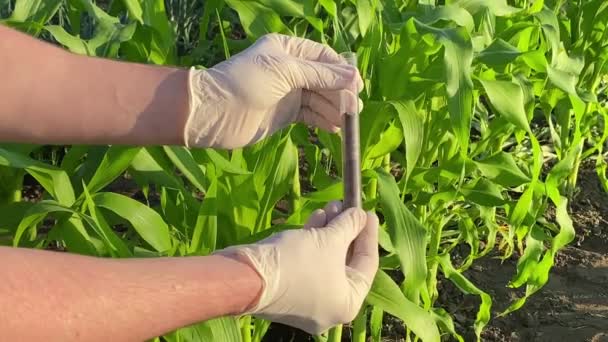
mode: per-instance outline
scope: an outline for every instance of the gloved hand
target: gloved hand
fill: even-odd
[[[369,291],[379,264],[378,247],[378,219],[375,214],[352,208],[342,212],[341,202],[331,202],[324,209],[315,211],[303,229],[284,231],[254,244],[230,247],[215,253],[243,261],[253,267],[262,278],[263,286],[259,300],[246,313],[301,329],[311,334],[320,334],[335,325],[353,321]],[[352,243],[351,257],[347,259],[347,252]]]
[[[358,94],[363,88],[363,83],[356,68],[350,66],[331,48],[309,40],[277,34],[267,34],[247,49],[227,60],[207,70],[190,70],[189,80],[190,108],[184,132],[185,145],[189,147],[210,147],[230,149],[250,145],[294,122],[303,122],[331,132],[338,132],[344,111],[355,112],[358,104],[361,110]]]

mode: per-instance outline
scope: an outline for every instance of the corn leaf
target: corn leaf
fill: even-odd
[[[66,173],[58,168],[52,166],[35,160],[21,154],[0,148],[0,165],[25,170],[31,175],[60,203],[67,206],[71,206],[75,202],[75,197],[72,185]]]
[[[410,329],[423,341],[431,341],[436,342],[440,341],[440,335],[436,324],[431,314],[420,307],[405,297],[404,297],[396,283],[382,270],[378,270],[369,293],[365,300],[370,304],[381,309],[386,312],[403,320],[406,326]]]
[[[475,333],[479,342],[481,333],[485,325],[489,322],[492,303],[492,299],[488,294],[478,288],[453,267],[448,253],[443,255],[438,257],[441,268],[445,276],[450,280],[464,293],[477,295],[481,298],[481,302],[475,322]]]
[[[90,193],[94,193],[100,190],[121,175],[129,166],[134,157],[138,154],[141,148],[130,148],[115,146],[111,146],[106,152],[102,160],[92,178],[87,185],[88,190]]]
[[[101,192],[93,195],[93,200],[97,206],[110,210],[130,223],[142,239],[148,243],[157,251],[162,253],[170,250],[172,246],[171,238],[168,226],[157,212],[141,203],[128,197],[119,194],[107,192]]]
[[[426,263],[426,248],[427,242],[426,229],[406,207],[400,199],[398,187],[393,177],[383,170],[377,170],[378,180],[379,202],[382,209],[392,243],[399,258],[403,272],[405,276],[405,281],[404,285],[407,298],[417,304],[420,292],[424,290],[427,272]]]

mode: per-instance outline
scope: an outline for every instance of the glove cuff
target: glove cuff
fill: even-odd
[[[188,85],[187,83],[189,107],[187,118],[183,133],[183,141],[184,145],[188,148],[192,147],[193,144],[191,138],[191,129],[193,118],[195,113],[199,112],[202,102],[198,95],[199,91],[196,82],[200,77],[201,70],[198,70],[191,66],[188,73]]]
[[[188,76],[189,111],[183,134],[183,143],[187,148],[196,147],[215,147],[218,143],[219,134],[218,130],[221,126],[223,113],[226,107],[226,103],[224,92],[219,84],[212,75],[211,69],[197,69],[190,67]]]
[[[256,272],[260,277],[262,281],[262,289],[256,304],[246,310],[239,315],[250,315],[263,312],[273,301],[274,294],[278,293],[279,287],[280,272],[279,265],[279,252],[275,246],[265,245],[259,245],[254,244],[242,246],[233,246],[218,251],[214,253],[234,259],[236,255],[241,257],[240,262],[244,259]]]

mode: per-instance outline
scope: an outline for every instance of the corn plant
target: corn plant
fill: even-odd
[[[606,141],[608,137],[606,95],[608,3],[601,0],[492,0],[390,0],[303,0],[211,0],[200,4],[193,1],[127,0],[96,3],[90,0],[3,0],[0,5],[3,23],[61,45],[75,53],[163,65],[208,67],[244,49],[262,35],[272,32],[301,36],[330,45],[338,52],[356,51],[365,85],[360,127],[364,208],[378,211],[383,223],[380,233],[381,265],[364,306],[351,326],[352,341],[382,341],[382,318],[389,314],[403,320],[408,340],[438,341],[443,334],[462,341],[464,331],[456,331],[451,314],[438,304],[438,280],[450,281],[464,293],[479,296],[480,303],[472,330],[478,339],[491,318],[493,302],[488,294],[465,277],[464,272],[481,257],[518,258],[516,274],[507,286],[526,289],[522,297],[512,302],[499,316],[517,310],[547,282],[556,254],[575,238],[568,203],[574,192],[581,161],[592,158],[607,191]],[[0,147],[0,241],[7,245],[43,248],[55,243],[71,252],[107,257],[204,255],[233,244],[256,241],[283,229],[298,229],[314,210],[342,197],[341,136],[294,125],[253,146],[230,151],[176,147],[68,146],[55,149],[50,162],[39,157],[48,154],[48,146],[4,145]],[[272,323],[259,319],[226,317],[183,328],[157,339],[167,341],[261,341]],[[31,180],[45,189],[39,201],[22,201],[23,182]],[[112,185],[123,178],[136,185],[139,196],[127,196]],[[339,327],[313,339],[319,341],[341,341],[343,328]],[[462,244],[469,248],[462,262],[454,263],[454,252]],[[200,14],[189,18],[186,13],[201,7]],[[544,217],[549,207],[555,208],[555,217]]]

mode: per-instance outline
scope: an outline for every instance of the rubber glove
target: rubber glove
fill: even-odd
[[[352,208],[340,213],[342,209],[340,202],[331,202],[323,209],[313,213],[304,228],[284,231],[254,244],[230,247],[217,253],[247,263],[255,269],[262,279],[263,287],[256,304],[245,313],[298,328],[311,334],[320,334],[333,326],[353,321],[369,291],[379,265],[378,246],[378,219],[375,214]],[[351,255],[347,260],[347,253],[352,242]]]
[[[331,48],[306,39],[276,34],[268,34],[257,40],[252,46],[229,59],[209,69],[203,70],[189,69],[189,112],[184,131],[185,145],[189,147],[210,147],[230,149],[249,145],[295,122],[302,122],[332,132],[338,132],[344,111],[354,112],[363,108],[357,94],[363,89],[363,83],[356,68],[350,66]]]

